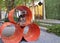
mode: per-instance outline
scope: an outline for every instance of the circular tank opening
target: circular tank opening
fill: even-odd
[[[29,26],[25,26],[27,27],[24,27],[24,32],[22,33],[27,34],[29,30]]]
[[[12,36],[15,32],[15,26],[13,25],[9,25],[6,27],[5,28],[2,33],[2,35],[7,37]]]

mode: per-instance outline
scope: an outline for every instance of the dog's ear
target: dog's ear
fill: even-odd
[[[44,4],[41,2],[38,3],[39,7],[40,6]]]

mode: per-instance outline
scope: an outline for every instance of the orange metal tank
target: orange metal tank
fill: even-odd
[[[1,37],[1,26],[0,28],[0,39]]]
[[[35,24],[33,23],[24,28],[24,35],[23,35],[25,40],[28,41],[35,41],[39,38],[40,34],[40,28]]]
[[[23,26],[25,26],[31,23],[32,17],[32,13],[28,7],[24,6],[17,6],[16,8],[11,10],[9,13],[8,17],[10,22],[16,23],[16,22],[13,17],[14,17],[14,13],[15,9],[22,11],[25,10],[26,11],[25,18],[26,21],[24,22]]]
[[[6,27],[12,24],[13,23],[7,22],[5,22],[1,27],[1,37],[3,42],[6,43],[19,43],[21,40],[23,35],[23,31],[20,27],[19,25],[15,24],[13,24],[15,27],[16,28],[14,34],[8,37],[3,35],[2,34],[2,33],[5,28]]]
[[[14,18],[14,13],[15,9],[11,9],[13,10],[9,11],[8,18],[10,22],[15,23],[17,22],[15,22],[13,16]]]

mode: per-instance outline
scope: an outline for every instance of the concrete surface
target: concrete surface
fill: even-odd
[[[37,19],[37,21],[44,22],[45,23],[49,23],[60,24],[60,20],[54,20],[50,19],[42,20]]]

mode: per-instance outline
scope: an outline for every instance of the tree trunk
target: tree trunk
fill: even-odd
[[[9,1],[9,4],[7,6],[7,8],[8,12],[15,7],[14,2],[14,0]]]
[[[11,1],[7,0],[5,1],[6,5],[7,11],[6,10],[6,16],[9,16],[7,14],[8,14],[10,10],[14,8],[15,6],[14,1],[16,0],[9,0]]]
[[[24,5],[26,6],[26,0],[23,1],[25,1]]]

